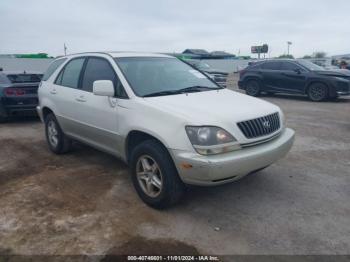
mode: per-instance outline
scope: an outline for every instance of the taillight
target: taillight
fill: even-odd
[[[22,89],[17,89],[16,91],[16,95],[19,96],[25,95],[25,91]]]
[[[6,88],[4,91],[5,95],[8,96],[21,96],[25,95],[25,91],[23,89],[13,88]]]

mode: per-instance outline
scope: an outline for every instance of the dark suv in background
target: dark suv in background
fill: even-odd
[[[16,115],[36,115],[36,107],[38,104],[38,97],[37,92],[39,84],[43,75],[39,73],[29,72],[21,71],[23,72],[18,72],[0,71],[0,122],[5,121],[8,117]]]
[[[240,72],[239,88],[245,90],[248,95],[254,96],[258,96],[263,92],[270,94],[277,93],[300,94],[306,95],[313,101],[322,101],[328,98],[334,98],[345,95],[350,95],[350,72],[347,70],[327,70],[306,60],[278,59],[276,60],[267,60],[254,63],[249,66]]]

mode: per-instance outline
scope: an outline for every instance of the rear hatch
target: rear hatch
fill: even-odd
[[[38,87],[42,77],[42,74],[28,74],[22,73],[24,74],[7,74],[7,77],[11,84],[6,88],[4,90],[5,96],[9,97],[10,96],[18,97],[23,96],[37,96]]]
[[[42,74],[7,74],[8,83],[4,85],[3,92],[4,99],[3,104],[9,107],[14,108],[26,106],[27,107],[32,107],[38,104],[38,88],[41,80]]]

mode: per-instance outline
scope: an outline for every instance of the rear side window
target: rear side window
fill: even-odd
[[[284,70],[293,71],[297,69],[302,70],[301,67],[300,67],[297,65],[293,63],[289,62],[283,62],[282,65],[282,70]]]
[[[268,70],[283,70],[281,69],[281,65],[282,63],[280,62],[265,62],[262,66],[263,69]]]
[[[116,96],[119,97],[127,97],[127,96],[114,70],[108,61],[102,58],[88,58],[88,59],[84,73],[84,76],[82,82],[82,89],[89,92],[93,92],[93,82],[99,80],[109,80],[113,82],[115,88]]]
[[[67,64],[64,68],[60,73],[55,83],[59,85],[60,85],[73,88],[78,88],[80,75],[85,59],[86,58],[76,58],[78,59],[74,59],[67,63]]]
[[[45,81],[49,79],[50,77],[56,70],[61,64],[67,60],[66,58],[62,58],[64,59],[59,59],[52,62],[44,74],[43,78],[42,76],[42,81]]]

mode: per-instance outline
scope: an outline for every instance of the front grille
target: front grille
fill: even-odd
[[[240,122],[237,124],[240,129],[245,136],[245,137],[249,139],[256,138],[268,135],[273,133],[280,129],[280,122],[279,115],[278,113],[274,113],[274,114],[246,121]]]

